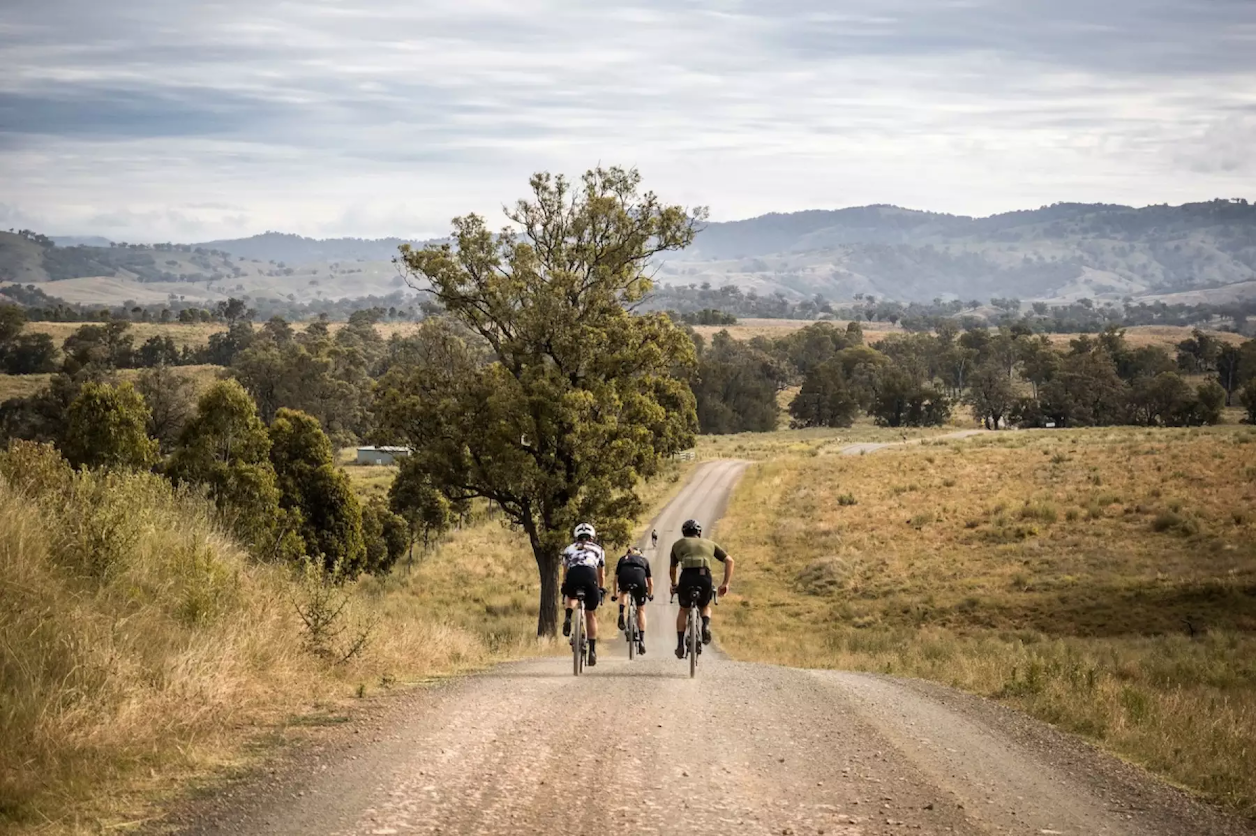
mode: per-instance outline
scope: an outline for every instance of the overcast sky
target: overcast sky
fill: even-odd
[[[576,174],[597,163],[639,166],[647,185],[672,202],[709,205],[717,221],[779,211],[884,203],[965,214],[987,214],[1066,200],[1153,204],[1256,194],[1256,0],[640,0],[323,0],[316,2],[137,0],[7,0],[0,15],[0,227],[27,226],[57,234],[99,234],[127,241],[206,240],[274,229],[317,236],[428,236],[447,232],[449,217],[474,210],[499,220],[501,204],[522,195],[529,172],[545,169]]]

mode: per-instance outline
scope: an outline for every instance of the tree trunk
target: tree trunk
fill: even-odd
[[[538,610],[537,637],[553,636],[557,635],[557,615],[558,605],[560,557],[550,549],[539,549],[534,547],[534,555],[537,563],[540,579],[540,597]]]

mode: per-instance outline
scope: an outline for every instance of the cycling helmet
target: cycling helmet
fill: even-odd
[[[593,539],[597,536],[594,526],[588,523],[579,523],[574,530],[574,537],[578,540],[582,538]]]
[[[642,553],[641,549],[636,546],[631,546],[628,550],[628,554],[635,555],[641,555]]]
[[[690,536],[701,536],[702,532],[702,527],[701,523],[694,519],[689,519],[682,524],[682,535],[687,537]]]

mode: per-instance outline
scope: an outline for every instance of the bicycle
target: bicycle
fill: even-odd
[[[687,609],[687,618],[685,636],[685,651],[690,663],[690,677],[695,678],[698,656],[702,654],[701,624],[701,608],[699,602],[700,589],[689,587],[688,592],[688,600],[680,602],[682,607]],[[718,605],[718,591],[712,590],[712,603]],[[670,601],[675,602],[675,592]]]
[[[576,590],[575,598],[577,602],[577,606],[573,614],[573,627],[570,641],[573,651],[573,675],[578,677],[582,672],[586,659],[588,644],[586,633],[585,608],[584,602],[585,598],[584,589]]]
[[[638,606],[633,593],[638,586],[620,593],[620,595],[626,597],[628,602],[625,606],[624,627],[623,632],[628,643],[628,655],[630,660],[634,659],[637,653],[637,648],[643,637],[639,628]],[[612,596],[612,602],[617,601],[619,596]],[[647,599],[652,600],[654,596],[650,595]]]

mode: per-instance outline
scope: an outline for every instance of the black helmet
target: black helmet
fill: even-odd
[[[692,536],[701,536],[702,532],[702,527],[701,523],[694,519],[689,519],[682,524],[682,535],[687,537]]]

